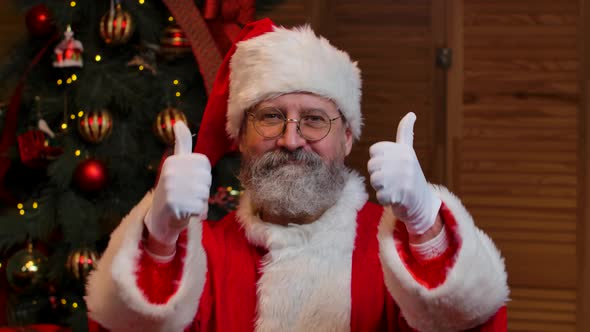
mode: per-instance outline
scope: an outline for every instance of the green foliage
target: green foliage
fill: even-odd
[[[38,1],[16,1],[24,12],[34,4],[45,3],[52,13],[61,34],[70,23],[75,36],[84,46],[84,67],[72,69],[53,69],[53,44],[27,77],[19,115],[17,135],[36,128],[38,119],[43,118],[57,135],[50,145],[62,148],[64,152],[44,169],[35,170],[22,166],[16,145],[8,152],[13,164],[4,183],[23,205],[23,216],[15,206],[0,205],[0,262],[5,263],[14,251],[23,248],[28,240],[45,248],[50,263],[48,277],[57,293],[79,298],[83,297],[83,283],[73,279],[65,270],[65,263],[70,252],[83,247],[95,248],[100,253],[114,228],[129,211],[154,184],[157,168],[166,147],[159,142],[153,132],[152,126],[158,112],[169,106],[176,107],[185,113],[194,132],[198,128],[206,100],[206,95],[198,67],[191,53],[173,60],[165,60],[156,51],[162,31],[168,24],[168,11],[160,1],[147,1],[141,6],[138,1],[121,0],[123,8],[132,14],[136,24],[135,36],[123,46],[107,47],[99,36],[99,20],[109,9],[110,2],[78,0],[75,8],[70,7],[69,1],[57,0]],[[113,128],[110,136],[98,144],[86,143],[78,133],[76,121],[69,118],[81,110],[86,111],[108,109],[113,117]],[[73,175],[78,165],[85,157],[97,158],[106,164],[109,180],[107,187],[98,193],[84,193],[73,184]],[[30,37],[18,44],[0,69],[0,81],[5,81],[21,75],[46,41]],[[78,310],[62,311],[55,315],[43,316],[51,322],[72,325],[77,331],[86,324],[85,307],[81,304]],[[137,65],[127,65],[138,55],[155,66],[156,74],[147,69],[140,71]],[[74,74],[78,77],[71,85],[64,82]],[[59,128],[64,121],[69,125],[65,132]],[[98,53],[102,57],[100,62],[93,60]],[[49,294],[38,293],[45,301]],[[18,315],[25,315],[27,311],[21,308]],[[177,79],[181,83],[176,86],[171,83]],[[0,120],[2,125],[5,113],[1,113]],[[175,96],[175,91],[180,91],[181,98]],[[39,105],[35,101],[36,96],[40,97]],[[60,78],[63,82],[60,86],[56,83]],[[79,149],[81,156],[74,155]]]

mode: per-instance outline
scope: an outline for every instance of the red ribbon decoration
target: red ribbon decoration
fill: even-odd
[[[206,0],[204,1],[203,10],[203,15],[204,19],[208,20],[216,18],[219,10],[219,1],[217,0]]]
[[[170,11],[178,24],[184,31],[191,45],[192,51],[198,63],[208,95],[211,92],[218,68],[220,67],[222,60],[222,56],[208,29],[207,25],[193,0],[165,0],[163,1]],[[215,3],[209,3],[209,7],[208,12],[215,8]]]

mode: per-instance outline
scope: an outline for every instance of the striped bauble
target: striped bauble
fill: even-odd
[[[111,133],[113,125],[113,120],[109,111],[105,109],[87,112],[79,119],[78,128],[80,134],[84,140],[90,143],[99,143],[105,139]]]
[[[135,28],[135,24],[131,15],[126,11],[122,9],[120,4],[117,4],[116,7],[112,8],[101,18],[100,25],[100,34],[107,45],[118,45],[126,43],[131,37]]]
[[[71,276],[78,280],[84,281],[88,275],[96,266],[98,255],[96,251],[92,249],[86,248],[80,248],[72,251],[68,257],[66,264],[66,269],[70,272]]]
[[[163,55],[170,57],[176,56],[191,52],[191,46],[189,41],[186,35],[182,29],[176,24],[170,24],[163,32],[160,41],[160,49]]]
[[[170,145],[174,144],[174,136],[173,127],[176,121],[182,121],[188,124],[186,117],[182,112],[172,107],[168,107],[159,113],[154,124],[154,131],[156,136],[164,143]]]

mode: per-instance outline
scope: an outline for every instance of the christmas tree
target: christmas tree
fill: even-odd
[[[171,150],[173,142],[172,124],[176,121],[186,121],[196,134],[216,69],[239,28],[253,18],[254,2],[242,1],[234,20],[220,18],[220,1],[112,0],[96,1],[70,0],[20,1],[29,36],[15,48],[0,71],[0,82],[13,81],[14,93],[0,108],[0,298],[0,310],[6,307],[6,320],[0,311],[0,325],[56,324],[84,331],[87,321],[83,297],[85,279],[108,243],[109,235],[127,213],[155,183],[161,161]],[[217,219],[235,207],[240,190],[234,175],[240,160],[234,155],[223,159],[214,170],[210,217]]]

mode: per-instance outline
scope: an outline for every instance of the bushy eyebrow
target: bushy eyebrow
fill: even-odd
[[[321,108],[317,107],[306,107],[298,109],[300,115],[301,114],[306,114],[318,111],[322,112],[328,115],[327,111]],[[271,108],[273,108],[279,111],[284,114],[288,113],[284,107],[268,105],[262,105],[258,107],[257,107],[251,111],[256,111],[260,109]]]

